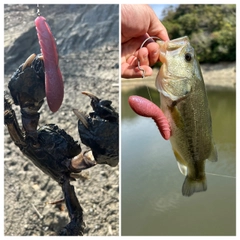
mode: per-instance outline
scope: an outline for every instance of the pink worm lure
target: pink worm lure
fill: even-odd
[[[165,116],[161,109],[156,105],[147,99],[144,98],[139,96],[130,96],[128,100],[129,102],[129,104],[134,111],[138,114],[145,117],[151,117],[155,122],[162,136],[165,140],[169,140],[169,139],[171,135],[171,130],[168,121]]]
[[[38,37],[41,50],[43,57],[45,72],[45,89],[47,101],[49,107],[52,112],[56,112],[60,107],[62,103],[64,94],[63,81],[62,75],[58,63],[58,54],[55,40],[53,36],[49,26],[47,23],[45,17],[39,16],[35,19],[35,23]]]

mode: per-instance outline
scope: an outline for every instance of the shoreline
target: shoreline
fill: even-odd
[[[213,89],[220,88],[236,89],[236,62],[220,62],[222,63],[212,64],[200,64],[206,88],[209,89],[209,88]],[[138,87],[144,85],[150,87],[155,88],[155,80],[158,72],[157,68],[153,69],[153,75],[148,77],[142,78],[133,78],[131,79],[121,78],[121,84],[122,90],[125,90]]]

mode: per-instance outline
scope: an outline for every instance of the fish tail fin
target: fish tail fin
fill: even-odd
[[[185,180],[182,187],[182,195],[185,196],[190,196],[194,194],[196,192],[206,191],[207,189],[207,182],[205,176],[200,180],[196,180],[189,178],[191,177],[186,176]]]

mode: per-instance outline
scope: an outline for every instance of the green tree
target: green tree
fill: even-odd
[[[171,7],[163,11],[165,16],[162,22],[165,26],[169,34],[170,39],[178,38],[187,35],[189,38],[196,52],[200,62],[211,62],[213,63],[221,61],[236,61],[236,4],[211,4],[207,5],[203,4],[182,4],[175,9]]]

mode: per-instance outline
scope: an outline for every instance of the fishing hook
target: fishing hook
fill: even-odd
[[[154,36],[151,37],[148,37],[148,38],[144,40],[140,47],[140,50],[149,39],[152,39],[163,40],[158,37]],[[144,69],[140,67],[140,61],[138,58],[138,68],[141,72],[142,70],[142,78],[146,77],[145,76],[145,70]]]

